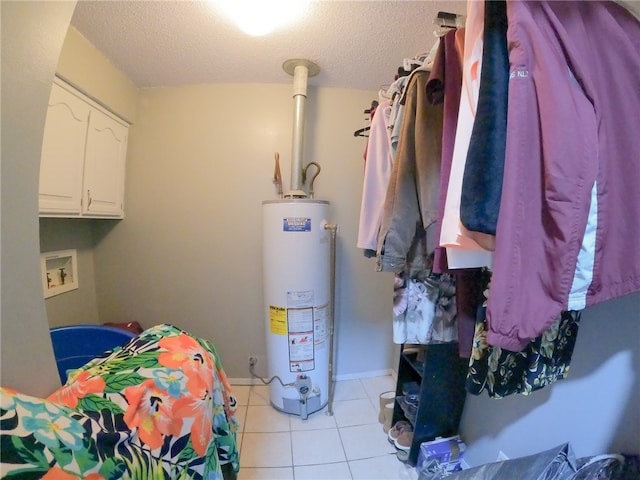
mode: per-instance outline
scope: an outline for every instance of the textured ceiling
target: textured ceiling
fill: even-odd
[[[291,77],[281,69],[283,62],[291,58],[306,58],[318,64],[321,73],[309,80],[310,85],[377,90],[383,84],[390,83],[402,60],[430,50],[435,41],[433,21],[440,10],[464,15],[467,1],[402,1],[314,1],[302,21],[263,37],[251,37],[241,32],[211,5],[203,1],[99,1],[81,0],[77,4],[72,23],[78,30],[139,87],[211,83],[290,83]]]

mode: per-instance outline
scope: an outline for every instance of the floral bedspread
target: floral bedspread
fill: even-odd
[[[236,474],[239,469],[236,435],[238,424],[234,416],[236,404],[216,350],[210,342],[193,336],[171,325],[160,325],[147,330],[124,346],[118,348],[72,372],[66,384],[46,399],[35,398],[7,389],[0,389],[0,470],[3,478],[62,480],[80,479],[93,480],[126,479],[198,479],[217,480],[223,478],[221,466],[227,463]]]

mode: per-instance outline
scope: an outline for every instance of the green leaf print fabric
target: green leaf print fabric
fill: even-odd
[[[0,453],[2,478],[59,480],[166,479],[223,480],[221,466],[229,463],[236,474],[240,468],[236,439],[238,424],[235,418],[236,402],[214,346],[206,340],[195,337],[171,325],[160,325],[147,330],[124,346],[116,349],[70,373],[67,383],[46,399],[35,398],[9,389],[0,388]]]
[[[472,352],[466,383],[466,389],[470,394],[480,395],[485,389],[491,398],[501,398],[514,394],[528,395],[567,377],[577,337],[581,311],[563,311],[541,336],[534,339],[520,352],[513,352],[489,345],[485,340],[488,329],[486,314],[486,300],[488,296],[491,273],[486,269],[482,272],[484,289],[484,302],[478,309]]]

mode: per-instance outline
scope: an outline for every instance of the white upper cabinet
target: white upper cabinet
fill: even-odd
[[[52,87],[44,133],[39,182],[39,207],[41,216],[62,217],[122,218],[124,214],[123,204],[124,200],[125,167],[128,132],[128,124],[115,116],[57,77]]]
[[[52,87],[48,108],[44,133],[41,160],[39,186],[39,205],[41,216],[49,213],[79,215],[81,211],[82,180],[87,132],[91,107],[85,102],[65,89],[54,83]]]
[[[93,110],[90,117],[87,138],[83,182],[83,214],[94,216],[123,216],[124,181],[124,170],[126,154],[128,128],[98,110]]]

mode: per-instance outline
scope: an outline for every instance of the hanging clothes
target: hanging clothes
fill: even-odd
[[[442,126],[442,105],[433,105],[426,97],[426,86],[431,73],[424,67],[414,70],[409,77],[399,104],[404,105],[396,156],[386,195],[384,210],[378,243],[377,271],[390,271],[396,274],[395,306],[393,323],[394,343],[428,343],[432,341],[451,341],[456,339],[455,308],[454,293],[442,294],[453,281],[448,275],[432,274],[432,252],[435,245],[434,226],[437,216]]]
[[[438,219],[435,225],[435,238],[439,240],[444,212],[447,188],[451,167],[462,82],[462,68],[461,55],[456,41],[464,38],[464,29],[452,29],[444,35],[438,43],[426,89],[427,99],[434,104],[443,104],[443,118],[438,209]],[[477,273],[465,269],[448,272],[446,253],[436,242],[432,269],[433,273],[451,273],[455,278],[456,329],[460,357],[470,358],[475,327],[475,308],[474,297],[468,293],[475,288]]]
[[[369,137],[365,151],[365,165],[357,245],[364,250],[365,257],[370,258],[377,256],[377,244],[385,198],[391,175],[392,168],[396,153],[404,105],[401,101],[408,78],[408,76],[400,77],[385,89],[379,91],[379,101],[376,109],[384,115],[381,119],[373,116],[369,131]]]
[[[376,113],[371,122],[369,133],[364,170],[363,190],[361,204],[357,242],[357,247],[375,252],[377,248],[377,241],[380,227],[385,195],[388,185],[393,163],[390,138],[388,132],[388,127],[391,110],[389,102],[381,102],[376,109]]]
[[[640,290],[640,134],[640,22],[626,10],[613,2],[524,2],[507,0],[509,58],[510,64],[507,133],[503,189],[498,222],[491,289],[487,307],[488,326],[487,343],[509,350],[520,351],[549,327],[564,310],[577,310]]]
[[[469,268],[490,266],[492,261],[492,254],[481,247],[467,235],[466,229],[460,224],[460,201],[463,175],[467,152],[477,106],[481,68],[483,31],[484,2],[468,1],[464,43],[462,89],[455,138],[453,156],[447,189],[445,205],[439,244],[446,248],[448,268]]]
[[[426,257],[434,247],[433,226],[437,218],[442,127],[442,105],[432,105],[425,97],[425,86],[429,77],[429,72],[424,70],[414,70],[410,76],[405,93],[401,135],[386,196],[377,250],[377,271],[402,272],[415,237],[427,231],[427,251],[414,250],[418,256]],[[410,260],[414,268],[422,268],[426,260],[415,258]]]
[[[506,0],[495,0],[485,3],[482,65],[479,89],[478,103],[464,169],[460,206],[460,221],[467,230],[470,237],[486,250],[495,250],[495,236],[501,196],[505,156],[507,121],[508,81],[509,65],[506,36],[507,27]]]
[[[403,97],[407,84],[408,76],[403,76],[394,81],[387,92],[392,97],[391,106],[391,110],[388,128],[391,142],[392,155],[395,159],[402,125],[402,120],[404,112],[404,104],[401,100]]]
[[[411,267],[407,266],[407,271],[396,275],[394,281],[393,342],[397,344],[411,343],[416,344],[425,344],[437,342],[451,342],[457,340],[457,313],[455,276],[448,274],[435,274],[429,269],[414,273],[412,278],[408,273]]]
[[[463,358],[470,358],[472,353],[476,328],[476,323],[479,294],[482,290],[480,278],[482,273],[481,269],[457,269],[451,271],[455,278],[456,292],[456,319],[459,355]]]
[[[567,377],[579,327],[580,311],[562,312],[542,335],[530,341],[522,352],[512,352],[487,344],[486,298],[488,294],[491,274],[485,269],[479,282],[484,286],[482,295],[478,299],[478,309],[476,330],[466,383],[466,389],[470,394],[480,395],[485,389],[491,398],[501,398],[514,394],[528,395],[533,392]]]
[[[462,84],[462,67],[460,53],[456,44],[456,38],[461,38],[460,30],[451,30],[440,40],[433,63],[429,80],[426,86],[427,99],[434,104],[443,104],[443,118],[439,192],[438,205],[438,218],[435,227],[435,239],[440,238],[444,213],[447,187],[450,175]],[[434,272],[440,273],[447,272],[446,253],[437,241],[434,250]]]
[[[428,344],[432,338],[433,323],[439,291],[437,283],[428,277],[423,279],[413,278],[405,278],[401,273],[395,276],[394,282],[397,286],[394,290],[393,340],[397,344],[409,343],[414,344]]]

